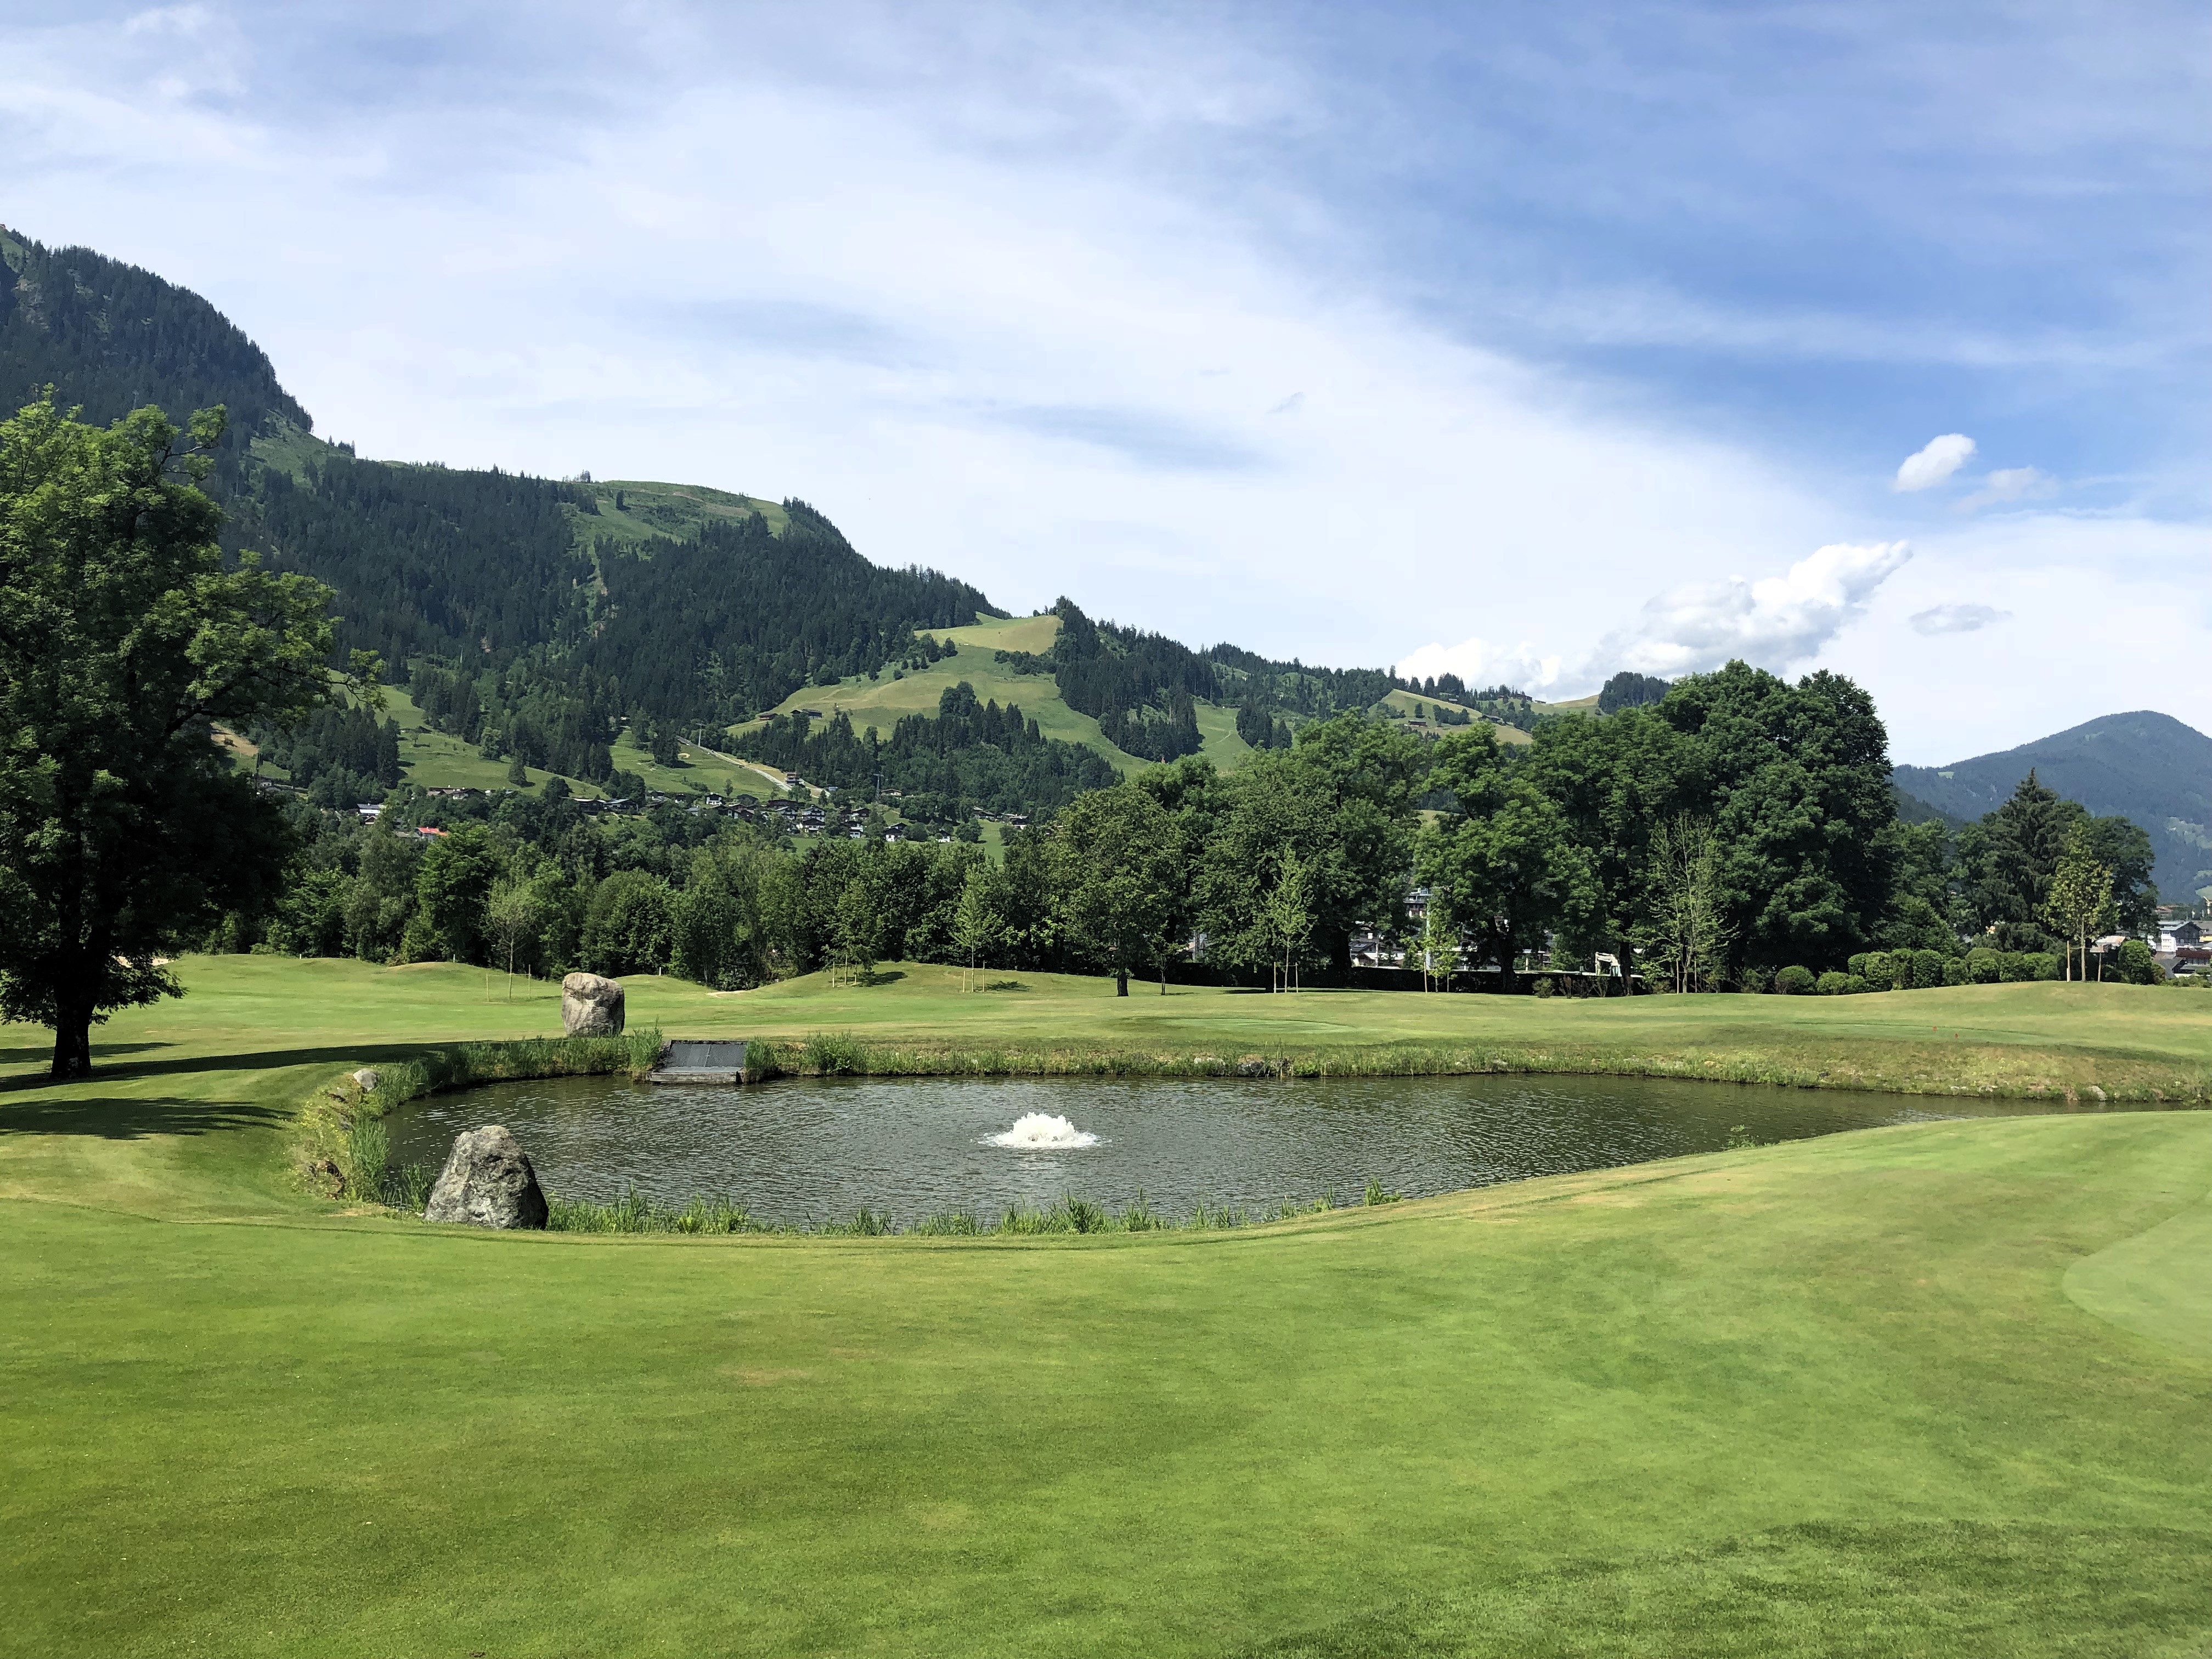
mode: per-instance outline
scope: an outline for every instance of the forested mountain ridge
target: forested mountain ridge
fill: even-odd
[[[264,550],[273,566],[314,575],[337,591],[342,647],[378,650],[398,684],[426,671],[470,678],[471,693],[440,701],[439,730],[532,763],[560,763],[605,783],[605,756],[624,723],[672,753],[675,731],[742,721],[815,678],[858,672],[909,651],[915,629],[961,624],[993,611],[984,594],[931,571],[886,569],[864,559],[825,517],[801,502],[769,503],[707,488],[548,480],[507,472],[369,461],[313,436],[313,418],[283,387],[267,356],[206,300],[143,270],[82,248],[55,249],[0,231],[0,396],[11,411],[52,386],[57,401],[99,425],[151,403],[176,420],[220,403],[230,417],[210,487],[226,509],[225,543]]]
[[[866,734],[910,757],[921,799],[958,814],[982,804],[1051,806],[1103,775],[1066,744],[1118,771],[1201,754],[1227,770],[1291,743],[1297,728],[1351,709],[1388,713],[1429,738],[1477,720],[1516,745],[1551,719],[1623,713],[1662,696],[1665,684],[1628,674],[1577,704],[1543,704],[1516,690],[1274,660],[1225,642],[1202,649],[1092,617],[1065,598],[1018,648],[957,649],[953,637],[1004,614],[977,588],[934,571],[872,563],[815,508],[699,485],[536,478],[517,473],[369,460],[322,439],[264,353],[206,300],[152,273],[80,247],[52,248],[0,228],[0,399],[12,410],[52,386],[58,401],[100,424],[150,402],[176,419],[219,403],[230,416],[210,485],[230,516],[224,539],[331,584],[342,618],[341,648],[374,648],[440,738],[496,765],[515,763],[624,793],[620,757],[646,755],[681,777],[680,735],[696,732],[833,786],[858,789],[884,769]],[[2161,714],[2112,715],[2014,750],[1941,769],[1898,768],[1908,819],[1931,810],[1963,823],[1990,811],[2027,772],[2098,813],[2130,816],[2152,834],[2162,884],[2175,895],[2212,882],[2212,740]],[[994,752],[963,759],[905,720],[937,720],[957,708],[957,729]],[[1021,709],[1019,754],[1002,739],[1013,708]],[[917,678],[904,702],[885,692],[903,674]],[[823,719],[793,724],[797,710],[819,703]],[[838,708],[850,714],[850,734],[831,732]],[[773,738],[760,720],[786,717]]]
[[[281,386],[267,355],[201,297],[143,270],[76,246],[52,249],[0,228],[0,385],[9,413],[51,384],[62,407],[82,406],[85,420],[102,426],[148,403],[161,404],[179,422],[194,409],[225,404],[231,426],[216,457],[219,481],[234,483],[244,471],[253,441],[286,428],[310,433],[312,418]]]
[[[52,386],[58,401],[100,424],[150,402],[175,419],[220,403],[231,417],[210,486],[226,509],[225,542],[329,583],[337,592],[342,647],[375,649],[435,730],[502,758],[611,786],[611,753],[625,726],[639,748],[675,766],[679,733],[737,730],[812,689],[864,684],[950,653],[940,636],[1003,613],[975,587],[933,571],[870,562],[814,507],[691,485],[568,479],[371,460],[314,436],[313,417],[283,389],[267,356],[207,301],[151,273],[83,248],[55,249],[0,231],[0,397],[16,408]],[[1231,764],[1252,750],[1286,746],[1297,725],[1387,697],[1401,683],[1385,671],[1334,671],[1273,662],[1227,644],[1199,653],[1170,639],[1091,620],[1067,600],[1049,659],[1024,664],[1024,750],[939,775],[998,780],[988,794],[1002,805],[1017,780],[1034,779],[1048,806],[1098,768],[1049,751],[1070,740],[1114,768],[1212,750]],[[855,770],[846,747],[814,763],[833,775]],[[1036,714],[1071,733],[1028,741]],[[995,731],[984,704],[961,731]],[[1420,714],[1450,724],[1443,702]]]
[[[1897,767],[1894,774],[1899,788],[1957,819],[1975,819],[2002,804],[2032,769],[2043,785],[2101,815],[2127,817],[2148,831],[2156,856],[2156,882],[2166,896],[2187,899],[2212,883],[2212,738],[2169,715],[2146,710],[2106,715],[2007,750],[1976,757],[1944,768]]]

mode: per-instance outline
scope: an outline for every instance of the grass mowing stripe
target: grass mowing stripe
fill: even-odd
[[[2136,1528],[2081,1529],[1937,1522],[1884,1528],[1809,1523],[1657,1557],[1575,1564],[1522,1579],[1462,1587],[1248,1648],[1245,1659],[1665,1659],[1692,1653],[1711,1659],[1838,1659],[1838,1656],[1948,1652],[2033,1659],[2144,1659],[2145,1655],[2201,1653],[2212,1633],[2212,1532]]]
[[[1455,1653],[2159,1654],[2201,1646],[2211,1361],[2076,1306],[2068,1274],[2197,1211],[2212,1178],[2212,1118],[2131,1111],[1917,1125],[1328,1215],[1248,1232],[989,1240],[500,1237],[333,1212],[285,1173],[294,1105],[343,1066],[557,1030],[557,999],[469,970],[248,959],[185,963],[191,1000],[118,1016],[91,1081],[46,1085],[33,1042],[7,1052],[0,1092],[1,1194],[0,1235],[0,1545],[9,1566],[0,1652],[977,1654]],[[1245,1023],[1326,1014],[1370,1045],[1521,1046],[1563,1054],[1729,1053],[1979,1087],[2006,1079],[2106,1084],[2203,1069],[2209,1022],[2188,993],[2033,986],[1849,999],[1656,999],[1577,1007],[1475,997],[1114,997],[1099,982],[1025,975],[1021,994],[960,995],[956,974],[911,966],[872,988],[793,985],[725,998],[656,980],[631,981],[632,1019],[677,1033],[984,1049],[1085,1044],[1109,1053],[1285,1054]],[[2179,1249],[2130,1264],[2131,1283],[2196,1270]]]

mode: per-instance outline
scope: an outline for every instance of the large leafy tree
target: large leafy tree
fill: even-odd
[[[1942,819],[1897,825],[1893,841],[1897,853],[1895,883],[1889,912],[1878,932],[1881,947],[1889,951],[1928,950],[1954,955],[1960,947],[1953,917],[1954,851],[1950,830]]]
[[[1494,961],[1510,986],[1517,953],[1539,947],[1554,930],[1570,937],[1587,934],[1600,896],[1590,856],[1574,839],[1564,813],[1534,781],[1511,769],[1487,725],[1453,732],[1437,744],[1433,781],[1454,797],[1457,809],[1445,813],[1420,836],[1417,869],[1433,896],[1475,937],[1477,961]]]
[[[1422,740],[1392,723],[1347,714],[1302,729],[1293,749],[1256,754],[1213,793],[1195,897],[1212,953],[1222,962],[1255,971],[1280,959],[1281,950],[1270,907],[1281,872],[1280,850],[1290,848],[1298,860],[1315,944],[1337,969],[1348,969],[1350,933],[1361,922],[1390,926],[1402,910],[1404,881],[1413,848],[1414,802],[1426,784],[1427,755]]]
[[[1606,951],[1630,963],[1638,930],[1650,921],[1650,841],[1655,827],[1682,811],[1692,763],[1686,739],[1653,712],[1631,708],[1601,719],[1564,719],[1543,722],[1514,763],[1516,774],[1541,789],[1561,812],[1570,837],[1587,860],[1593,888],[1589,907],[1569,930],[1567,942],[1580,952]]]
[[[1129,972],[1151,963],[1160,966],[1164,992],[1164,961],[1172,939],[1182,924],[1185,852],[1177,822],[1151,793],[1132,781],[1080,796],[1054,821],[1049,843],[1060,934],[1077,954],[1114,973],[1124,995]]]
[[[1726,922],[1741,961],[1759,965],[1836,963],[1873,943],[1893,900],[1899,853],[1886,731],[1868,694],[1854,682],[1824,670],[1793,684],[1738,661],[1714,672],[1679,680],[1657,708],[1659,715],[1686,738],[1692,781],[1685,802],[1711,818],[1723,849],[1720,876]]]
[[[57,410],[50,394],[0,426],[0,1016],[52,1025],[54,1075],[80,1077],[90,1070],[90,1028],[110,1011],[181,993],[163,962],[228,909],[259,905],[275,890],[287,844],[280,811],[231,769],[213,738],[214,724],[289,726],[336,697],[328,588],[301,575],[269,574],[249,555],[228,568],[216,540],[222,513],[199,486],[224,427],[220,409],[193,416],[188,436],[151,408],[98,429]]]

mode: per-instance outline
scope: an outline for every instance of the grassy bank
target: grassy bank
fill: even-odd
[[[649,1028],[610,1037],[550,1036],[426,1047],[383,1066],[357,1068],[315,1090],[299,1105],[291,1146],[294,1167],[302,1182],[328,1194],[419,1210],[434,1171],[393,1171],[388,1168],[389,1139],[382,1119],[393,1109],[421,1096],[505,1081],[625,1073],[641,1077],[655,1064],[663,1042],[659,1031]]]
[[[0,1544],[9,1566],[3,1652],[1320,1655],[2192,1655],[2212,1641],[2212,1116],[2130,1110],[1916,1125],[1312,1216],[1264,1229],[891,1237],[490,1235],[357,1212],[301,1188],[286,1162],[297,1102],[351,1068],[555,1030],[551,997],[462,970],[252,961],[186,964],[194,996],[108,1027],[94,1079],[54,1088],[27,1030],[0,1060]],[[805,1045],[816,1033],[881,1045],[1232,1056],[1433,1045],[1684,1057],[1765,1054],[1826,1070],[1950,1065],[1950,1079],[2201,1075],[2208,1036],[2194,1000],[2176,993],[2029,985],[1798,1003],[1721,998],[1562,1006],[1468,997],[1113,997],[1079,980],[964,997],[935,969],[872,987],[714,995],[659,981],[631,984],[633,1024]]]

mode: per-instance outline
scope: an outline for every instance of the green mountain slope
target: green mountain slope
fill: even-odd
[[[908,749],[937,756],[937,784],[963,792],[946,809],[964,811],[987,778],[995,806],[1029,789],[1040,805],[1136,766],[1198,753],[1232,768],[1257,749],[1287,744],[1298,725],[1347,709],[1386,708],[1429,731],[1489,719],[1509,743],[1550,709],[1515,695],[1470,694],[1453,678],[1410,687],[1384,670],[1334,670],[1271,659],[1225,643],[1199,651],[1164,637],[1090,619],[1070,600],[1043,618],[1006,618],[979,590],[933,571],[871,562],[813,507],[701,486],[647,481],[546,480],[507,472],[376,461],[320,439],[262,350],[202,296],[85,248],[52,249],[0,229],[0,403],[13,410],[52,385],[60,400],[101,423],[150,402],[177,419],[220,403],[232,417],[212,485],[229,515],[225,540],[329,583],[337,592],[343,647],[378,650],[404,696],[402,769],[415,782],[490,782],[513,763],[603,790],[690,782],[679,747],[698,738],[781,767],[786,754],[830,784],[858,787],[880,769],[858,738],[968,706],[946,694],[971,686],[978,717],[959,729],[988,742],[990,705],[1020,708],[1026,760],[948,757],[908,732]],[[831,755],[817,742],[844,713],[853,736]],[[821,723],[793,721],[801,708],[822,708]],[[1073,744],[1095,761],[1060,756],[1054,744]]]
[[[1996,808],[2032,768],[2044,785],[2084,805],[2095,815],[2128,817],[2149,832],[2157,860],[2155,878],[2162,894],[2174,899],[2212,887],[2212,739],[2176,719],[2154,711],[2136,711],[2105,716],[2008,750],[1978,757],[1942,768],[1897,767],[1894,780],[1902,790],[1954,818],[1974,818]]]

